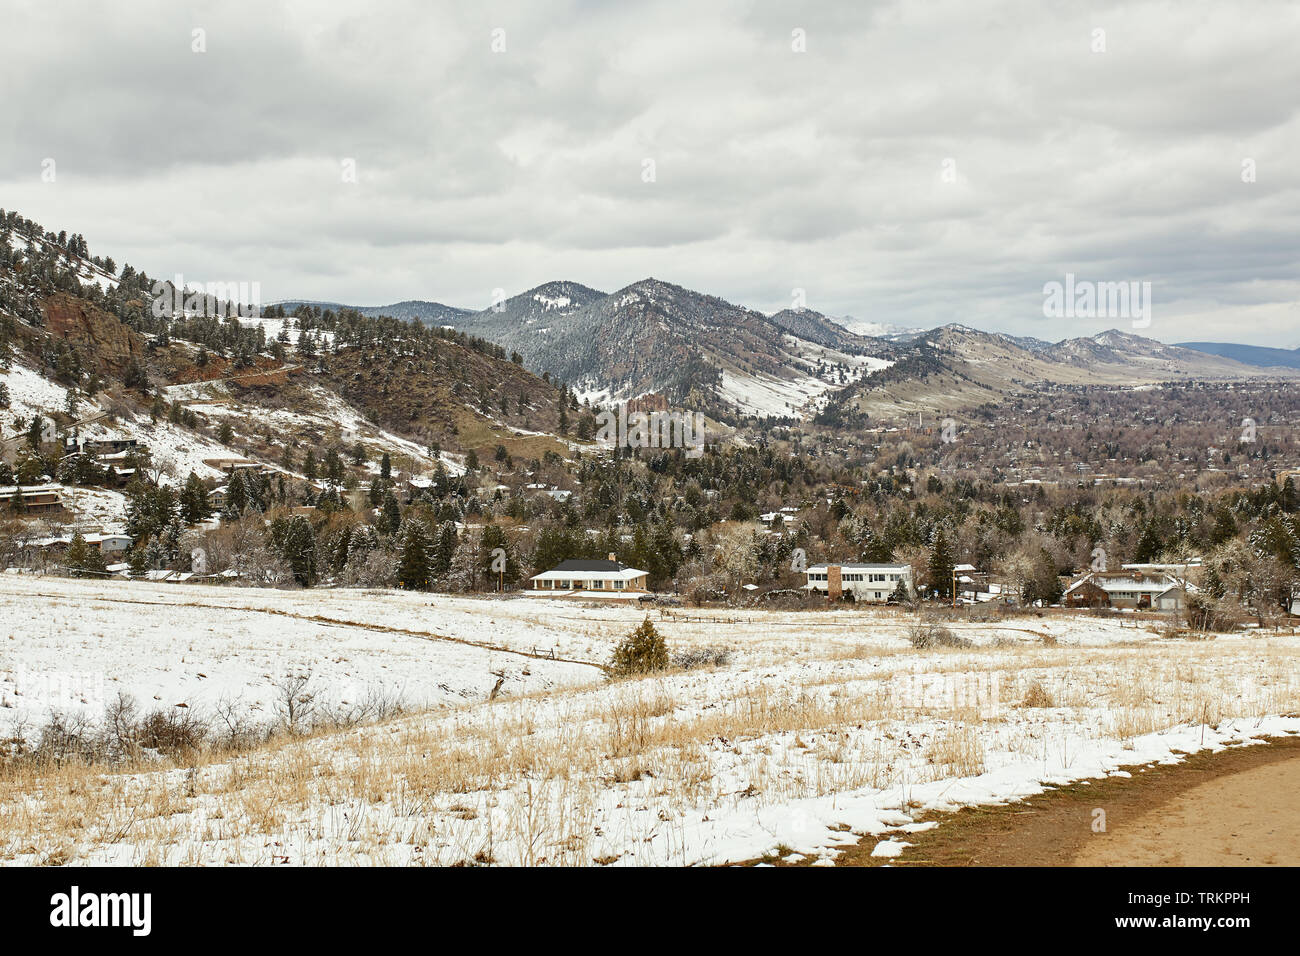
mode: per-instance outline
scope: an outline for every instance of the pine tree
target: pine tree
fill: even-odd
[[[457,548],[458,538],[454,521],[444,521],[439,527],[436,542],[431,559],[431,573],[435,578],[442,579],[448,575],[452,566],[452,560]]]
[[[342,483],[344,476],[344,468],[341,456],[335,446],[327,450],[325,460],[327,478],[334,483]]]
[[[78,577],[85,576],[81,573],[85,569],[88,553],[91,549],[80,532],[76,532],[73,536],[64,556],[64,566]]]
[[[207,493],[206,489],[192,470],[188,477],[180,498],[181,520],[188,525],[196,524],[204,520],[210,515],[212,510],[208,503]]]
[[[405,523],[401,534],[400,557],[397,573],[398,587],[409,590],[428,590],[430,586],[431,569],[430,552],[430,539],[423,523],[418,520],[412,520]]]
[[[128,556],[128,562],[130,573],[135,576],[142,576],[148,569],[148,564],[146,552],[144,547],[133,547]]]
[[[610,676],[625,677],[666,669],[670,661],[665,641],[647,616],[639,626],[624,638],[614,650],[609,669]]]
[[[508,539],[503,529],[496,525],[486,525],[483,530],[480,545],[483,563],[482,570],[492,584],[503,583],[507,585],[516,583],[522,574]],[[505,560],[503,572],[494,569],[499,552],[504,552]]]
[[[888,598],[887,603],[892,604],[910,604],[912,600],[912,596],[909,592],[907,587],[906,580],[901,576],[894,590]]]
[[[931,585],[943,598],[950,598],[952,594],[954,560],[952,550],[945,531],[941,526],[936,533],[931,552],[929,564],[929,576]]]
[[[384,495],[380,521],[381,529],[390,534],[396,534],[401,526],[401,517],[400,508],[395,497],[390,491]]]
[[[291,570],[297,583],[305,587],[310,587],[317,578],[315,533],[311,525],[303,515],[295,515],[287,521],[279,519],[272,524],[271,531],[272,539]]]
[[[481,580],[481,571],[483,564],[478,539],[473,535],[468,533],[459,537],[450,564],[447,580],[450,588],[457,591],[473,591],[479,587]]]

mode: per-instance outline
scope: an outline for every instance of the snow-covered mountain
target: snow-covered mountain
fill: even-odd
[[[928,331],[923,328],[906,327],[888,323],[856,319],[850,315],[833,320],[857,335],[888,340],[895,342],[904,342],[911,341]]]
[[[997,402],[1050,385],[1137,385],[1165,382],[1244,379],[1266,377],[1295,378],[1300,372],[1293,369],[1265,369],[1113,329],[1088,337],[1071,338],[1054,343],[976,330],[959,324],[951,324],[931,330],[900,349],[896,363],[885,371],[868,377],[836,398],[836,405],[875,416],[922,412],[943,413]]]
[[[458,327],[520,354],[526,366],[573,385],[582,393],[623,398],[659,393],[676,403],[688,403],[721,412],[780,417],[806,415],[823,396],[889,363],[890,345],[858,336],[817,312],[788,310],[772,316],[651,277],[607,294],[573,282],[549,282],[458,322]]]

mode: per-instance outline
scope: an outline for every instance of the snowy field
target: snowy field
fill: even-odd
[[[0,576],[0,735],[35,731],[53,709],[80,707],[88,720],[121,691],[152,707],[210,713],[235,701],[257,718],[275,720],[283,677],[307,673],[320,700],[341,703],[376,692],[406,705],[407,714],[366,726],[277,739],[248,753],[205,753],[189,764],[145,763],[122,772],[70,766],[47,775],[0,776],[0,862],[276,864],[708,864],[778,856],[832,863],[838,846],[870,839],[881,856],[897,852],[921,811],[1012,800],[1062,782],[1300,730],[1300,638],[1287,631],[1191,640],[1166,635],[1152,622],[1049,615],[951,626],[973,646],[919,651],[908,642],[909,616],[883,608],[793,612],[675,609],[648,611],[673,652],[727,647],[727,663],[609,683],[598,668],[618,640],[647,614],[646,608],[373,591],[272,591]]]

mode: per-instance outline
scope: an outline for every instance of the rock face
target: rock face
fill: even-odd
[[[143,363],[144,346],[141,337],[114,316],[97,308],[84,300],[62,293],[56,293],[45,300],[43,307],[46,328],[54,335],[64,339],[81,351],[88,362],[92,361],[98,365],[100,371],[120,376],[126,369],[133,358]]]

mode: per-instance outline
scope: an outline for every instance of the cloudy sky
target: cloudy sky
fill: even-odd
[[[294,297],[376,305],[415,297],[475,308],[551,279],[573,279],[609,292],[650,275],[772,312],[802,291],[810,308],[905,327],[951,323],[1055,339],[1127,324],[1122,318],[1045,319],[1043,286],[1069,272],[1086,281],[1151,281],[1154,304],[1147,334],[1165,341],[1222,340],[1300,347],[1300,5],[1288,0],[1095,4],[1078,0],[849,2],[398,2],[107,3],[6,0],[0,50],[0,203],[52,228],[84,233],[94,251],[161,277],[261,283],[263,301]]]

